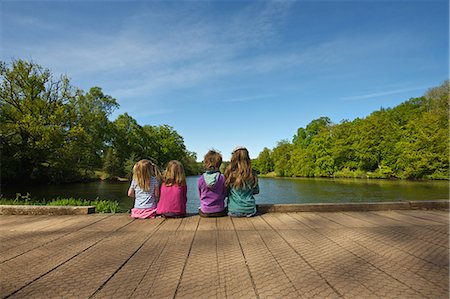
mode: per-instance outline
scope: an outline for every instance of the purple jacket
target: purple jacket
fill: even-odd
[[[214,173],[207,172],[201,176],[198,181],[198,188],[200,200],[200,207],[202,212],[207,213],[213,213],[222,212],[225,207],[225,198],[227,194],[227,191],[225,187],[225,179],[223,175],[218,172]]]

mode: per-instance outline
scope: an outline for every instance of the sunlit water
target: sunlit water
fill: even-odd
[[[418,182],[406,181],[347,179],[318,179],[296,178],[259,178],[260,194],[255,196],[257,204],[266,203],[319,203],[342,202],[373,202],[404,201],[448,199],[449,195],[449,184],[445,181]],[[22,186],[10,186],[2,188],[1,192],[3,197],[13,198],[17,192],[25,195],[28,191],[34,198],[44,198],[49,199],[58,197],[63,198],[72,197],[76,198],[93,199],[98,198],[118,201],[123,210],[129,210],[133,205],[133,199],[127,197],[127,190],[130,183],[115,183],[100,181],[88,183],[61,185],[46,185],[26,187]],[[199,200],[197,188],[197,181],[199,177],[187,177],[188,193],[188,200],[187,209],[190,214],[196,212],[199,206]]]

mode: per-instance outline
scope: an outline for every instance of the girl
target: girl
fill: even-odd
[[[181,217],[185,216],[186,212],[187,193],[187,189],[184,169],[182,164],[176,160],[171,160],[168,164],[163,177],[163,182],[161,188],[161,193],[160,200],[157,206],[157,213],[165,217]]]
[[[139,219],[152,218],[156,217],[156,211],[157,199],[159,195],[159,183],[160,173],[155,164],[148,160],[144,159],[136,163],[133,168],[133,178],[128,193],[129,197],[135,198],[134,208],[131,211],[131,217]]]
[[[228,216],[245,217],[250,217],[256,215],[256,207],[254,195],[259,193],[259,188],[257,176],[252,170],[251,162],[248,151],[245,147],[239,146],[232,153],[231,161],[225,172],[225,184],[228,189]]]
[[[211,149],[204,157],[204,161],[203,161],[206,172],[198,179],[198,189],[200,200],[199,216],[204,217],[218,217],[227,215],[227,211],[225,207],[225,198],[227,194],[225,186],[225,180],[219,169],[222,162],[222,158],[221,154]]]

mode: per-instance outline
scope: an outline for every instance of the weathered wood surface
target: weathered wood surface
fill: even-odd
[[[191,298],[395,298],[449,298],[449,219],[447,211],[402,211],[346,212],[319,213],[315,212],[293,213],[270,213],[252,218],[228,218],[206,219],[195,216],[182,219],[169,219],[133,220],[126,215],[38,216],[0,216],[0,298],[7,298]]]

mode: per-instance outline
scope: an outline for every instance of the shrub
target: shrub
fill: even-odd
[[[15,199],[11,199],[3,198],[0,199],[0,204],[5,205],[36,205],[59,206],[95,206],[96,210],[96,213],[116,213],[120,212],[119,204],[117,201],[101,200],[97,198],[96,200],[90,200],[70,198],[59,198],[48,201],[43,200],[33,199],[29,193],[22,195],[18,192]]]

